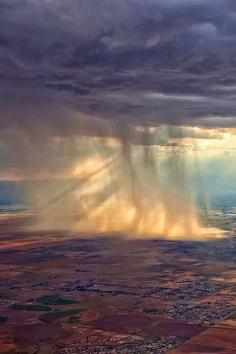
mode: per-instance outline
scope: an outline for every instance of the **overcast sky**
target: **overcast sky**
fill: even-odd
[[[0,70],[2,122],[7,125],[23,121],[15,113],[14,108],[18,105],[48,106],[58,100],[78,111],[91,115],[120,120],[139,120],[146,122],[224,127],[235,126],[236,94],[236,8],[235,0],[70,0],[0,0]],[[53,119],[52,124],[57,124],[55,116],[44,119]]]
[[[164,124],[207,128],[208,132],[203,134],[199,131],[199,138],[213,138],[216,129],[236,128],[236,1],[230,0],[0,0],[0,140],[0,160],[2,168],[14,164],[6,152],[6,141],[16,145],[15,133],[21,131],[21,135],[30,134],[32,140],[43,139],[45,135],[70,137],[81,134],[81,127],[87,125],[85,134],[94,135],[98,129],[94,126],[96,118],[117,122],[118,124],[153,125]],[[111,133],[104,122],[98,133],[106,136]]]

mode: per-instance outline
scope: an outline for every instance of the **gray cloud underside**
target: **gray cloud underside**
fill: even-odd
[[[53,113],[54,106],[64,105],[84,114],[120,121],[148,124],[157,124],[161,123],[215,127],[227,127],[236,126],[236,7],[235,0],[68,0],[0,0],[0,69],[1,121],[4,128],[12,124],[28,125],[45,120],[50,125],[61,125],[63,129],[73,121],[67,121],[60,108]],[[18,115],[19,106],[23,113]]]

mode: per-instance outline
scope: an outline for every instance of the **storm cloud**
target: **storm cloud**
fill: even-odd
[[[195,200],[196,190],[202,190],[197,155],[202,147],[206,156],[209,140],[224,140],[223,145],[236,126],[236,5],[232,0],[0,0],[0,180],[23,180],[28,182],[27,197],[34,212],[40,215],[40,226],[70,228],[78,225],[74,221],[75,211],[80,214],[79,231],[97,230],[100,221],[102,232],[110,232],[111,219],[117,214],[118,227],[115,231],[133,230],[137,235],[152,234],[177,238],[185,235],[197,237],[209,232],[199,221],[197,204]],[[48,216],[52,211],[55,215],[48,225]]]
[[[77,128],[76,112],[85,116],[104,118],[112,121],[148,125],[162,124],[213,127],[236,127],[236,11],[235,2],[230,0],[69,0],[0,0],[0,67],[1,127],[24,126],[29,129],[41,122],[60,133],[74,134]]]

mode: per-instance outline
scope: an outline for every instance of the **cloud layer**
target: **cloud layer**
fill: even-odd
[[[89,116],[95,116],[122,122],[132,122],[140,124],[171,124],[213,127],[229,127],[236,126],[236,8],[234,0],[75,0],[10,0],[1,0],[0,5],[0,72],[1,122],[4,127],[16,125],[29,127],[40,121],[57,130],[65,130],[65,126],[73,126],[74,118],[70,118],[68,114],[60,114],[62,106]]]

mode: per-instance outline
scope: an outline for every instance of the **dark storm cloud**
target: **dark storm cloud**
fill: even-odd
[[[236,110],[236,74],[236,9],[234,1],[225,0],[58,0],[0,0],[0,66],[1,120],[5,127],[10,124],[30,126],[41,120],[62,133],[70,123],[73,128],[74,119],[66,117],[60,107],[64,106],[86,114],[115,120],[147,124],[163,123],[184,125],[219,126],[236,126],[235,114]]]

